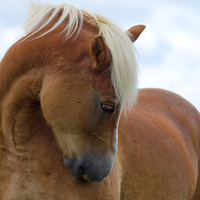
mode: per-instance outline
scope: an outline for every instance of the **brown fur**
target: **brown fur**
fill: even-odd
[[[155,89],[144,89],[139,91],[139,98],[135,109],[127,112],[127,116],[122,113],[119,122],[118,133],[119,141],[117,155],[111,173],[99,183],[86,181],[81,178],[75,179],[68,168],[64,166],[63,156],[74,156],[81,157],[84,152],[96,150],[102,154],[108,153],[112,156],[116,152],[112,144],[116,142],[115,133],[120,113],[120,107],[112,114],[106,114],[99,110],[98,100],[106,104],[115,103],[115,94],[110,82],[110,56],[107,52],[101,59],[101,64],[96,68],[98,51],[91,50],[95,54],[91,55],[90,49],[98,30],[85,22],[83,28],[75,41],[71,38],[64,42],[61,32],[62,26],[38,39],[32,40],[28,39],[13,45],[0,63],[1,126],[0,133],[0,200],[22,200],[29,199],[33,200],[56,199],[62,200],[66,199],[75,200],[89,199],[102,200],[156,200],[160,199],[183,200],[191,200],[195,192],[194,200],[200,200],[199,185],[196,191],[199,163],[200,125],[200,114],[192,105],[177,95],[166,91]]]

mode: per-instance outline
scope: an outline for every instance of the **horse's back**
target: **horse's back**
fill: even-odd
[[[122,113],[119,125],[119,156],[121,160],[122,174],[122,199],[134,199],[141,200],[145,199],[154,200],[160,199],[187,200],[191,199],[197,185],[198,169],[198,161],[200,138],[200,114],[191,104],[176,94],[164,90],[154,89],[143,89],[139,91],[138,103],[133,111],[127,112],[127,117]],[[195,200],[200,198],[197,190],[194,199]]]

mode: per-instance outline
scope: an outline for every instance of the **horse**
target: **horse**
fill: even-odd
[[[32,3],[24,27],[24,35],[7,51],[0,64],[0,122],[0,200],[57,200],[104,200],[200,200],[199,166],[200,146],[200,113],[187,101],[178,95],[168,91],[159,89],[138,89],[137,82],[137,75],[138,69],[134,51],[133,44],[144,29],[144,25],[133,26],[127,32],[120,28],[117,23],[107,18],[86,10],[80,9],[66,3],[59,5]]]

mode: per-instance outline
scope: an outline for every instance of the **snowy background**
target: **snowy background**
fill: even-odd
[[[67,2],[79,7],[107,16],[120,22],[122,27],[127,29],[134,25],[143,24],[147,26],[145,30],[135,43],[138,54],[137,58],[140,70],[139,79],[139,88],[150,87],[167,89],[176,93],[182,96],[193,104],[200,112],[200,1],[198,0],[142,0],[68,0]],[[23,19],[25,19],[27,11],[23,3],[29,3],[29,0],[0,0],[0,61],[5,53],[18,35],[20,30],[23,25]],[[42,4],[47,3],[59,4],[65,2],[62,0],[40,0]]]

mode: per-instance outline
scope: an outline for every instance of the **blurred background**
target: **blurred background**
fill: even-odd
[[[198,0],[139,0],[68,0],[66,1],[80,8],[83,8],[119,21],[122,28],[127,29],[134,25],[143,24],[147,26],[145,30],[135,43],[137,51],[137,58],[140,71],[139,76],[139,88],[163,88],[174,92],[180,95],[189,101],[200,111],[200,1]],[[1,0],[0,13],[0,60],[2,59],[7,50],[15,40],[19,33],[23,25],[23,21],[26,17],[27,11],[24,4],[28,4],[30,0]],[[47,3],[60,4],[66,0],[40,0],[42,4]]]

